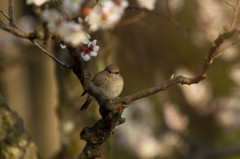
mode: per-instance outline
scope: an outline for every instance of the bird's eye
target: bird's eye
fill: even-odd
[[[110,70],[107,72],[112,73]]]

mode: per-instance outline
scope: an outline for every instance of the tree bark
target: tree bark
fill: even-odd
[[[12,111],[9,106],[5,103],[2,97],[0,95],[0,128],[1,126],[0,133],[0,158],[3,159],[39,159],[38,155],[37,148],[35,144],[31,139],[24,129],[23,122],[16,112]]]

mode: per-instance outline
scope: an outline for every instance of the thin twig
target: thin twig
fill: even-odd
[[[169,19],[167,18],[169,17],[164,14],[154,10],[148,10],[148,9],[133,5],[130,4],[127,8],[128,9],[133,9],[147,12],[152,13],[161,17],[165,19]]]
[[[118,25],[118,27],[121,26],[119,27],[126,25],[128,25],[133,23],[142,22],[140,20],[145,17],[145,13],[143,12],[135,16],[128,19],[127,19]]]
[[[9,18],[7,14],[2,10],[0,8],[0,11],[7,20],[9,20]]]
[[[9,0],[8,11],[9,22],[10,26],[12,26],[16,27],[15,22],[14,24],[13,13],[14,0]]]
[[[147,12],[153,14],[154,14],[163,18],[167,20],[173,24],[178,30],[182,32],[183,32],[186,36],[189,31],[189,28],[186,28],[178,23],[174,18],[175,17],[167,15],[164,14],[159,12],[160,11],[152,10],[148,10],[148,9],[133,5],[129,5],[127,9],[134,9]],[[168,11],[169,10],[168,12],[170,12],[170,15],[171,15],[171,12],[169,7]]]
[[[8,15],[2,10],[0,8],[0,11],[6,19],[10,21],[10,19]],[[13,22],[15,27],[18,28],[18,25],[17,27],[16,23]]]
[[[240,38],[237,39],[233,42],[228,45],[219,51],[214,57],[214,58],[218,58],[221,54],[222,56],[222,52],[223,53],[228,49],[230,48],[238,42],[240,41]]]
[[[236,5],[234,5],[227,0],[224,0],[225,3],[234,10],[232,23],[231,26],[233,28],[237,26],[237,18],[239,10],[240,4],[240,0],[238,0]]]
[[[71,66],[68,65],[58,59],[54,56],[52,55],[39,44],[35,41],[33,40],[32,39],[32,43],[36,46],[44,52],[42,53],[44,53],[56,62],[64,67],[68,69],[71,69]]]
[[[170,8],[169,0],[166,0],[166,6],[168,14],[169,19],[171,22],[177,29],[185,34],[185,36],[187,36],[189,29],[184,27],[177,22],[173,16],[172,12]]]
[[[236,7],[227,0],[224,0],[225,3],[230,7],[234,9]]]
[[[240,4],[240,0],[238,0],[238,1],[235,7],[234,8],[234,15],[232,23],[231,27],[232,25],[232,29],[233,28],[237,26],[237,17],[239,10]]]

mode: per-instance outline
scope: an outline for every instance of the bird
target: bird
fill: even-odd
[[[103,93],[110,99],[113,99],[119,96],[121,93],[123,89],[124,83],[122,76],[120,75],[119,68],[118,66],[114,64],[109,64],[111,65],[107,65],[105,69],[99,72],[95,75],[91,81],[95,86],[100,88]],[[88,95],[87,99],[80,109],[82,112],[82,110],[86,110],[93,99],[94,101],[94,97],[90,95]],[[82,96],[86,94],[87,93],[85,90],[82,94]]]

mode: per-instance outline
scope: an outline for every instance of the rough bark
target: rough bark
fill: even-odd
[[[0,158],[3,159],[39,159],[38,155],[37,148],[35,144],[31,139],[24,129],[23,122],[21,118],[19,117],[17,113],[10,109],[10,107],[6,104],[1,96],[0,97],[0,128],[1,126],[0,133]]]

